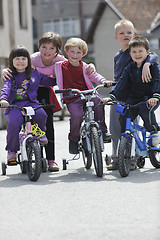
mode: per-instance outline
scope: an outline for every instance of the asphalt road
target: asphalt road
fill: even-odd
[[[121,178],[118,171],[107,171],[104,161],[104,174],[103,178],[97,178],[93,167],[88,171],[84,169],[82,158],[69,164],[66,171],[62,170],[62,158],[70,158],[71,156],[68,152],[68,142],[67,137],[69,125],[69,119],[67,116],[64,121],[55,121],[56,141],[56,160],[60,167],[60,171],[55,173],[42,173],[38,182],[31,182],[26,175],[21,174],[19,166],[8,167],[6,176],[0,176],[0,240],[15,240],[19,239],[28,240],[52,240],[97,240],[101,239],[108,240],[160,240],[160,169],[155,170],[148,159],[146,159],[146,163],[144,168],[130,172],[129,176],[125,178]],[[6,130],[0,130],[0,161],[6,159],[5,144],[5,140]],[[105,151],[103,155],[111,153],[111,143],[105,145]]]

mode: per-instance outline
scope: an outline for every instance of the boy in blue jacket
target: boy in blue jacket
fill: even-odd
[[[132,117],[133,122],[139,114],[143,120],[146,130],[152,134],[152,145],[154,146],[160,143],[160,130],[158,125],[156,119],[154,111],[158,108],[159,104],[160,96],[160,67],[157,62],[150,66],[150,70],[152,78],[147,82],[142,82],[142,70],[145,63],[150,50],[149,41],[145,37],[137,36],[130,40],[129,45],[129,49],[131,57],[133,61],[124,69],[123,73],[115,87],[110,93],[109,98],[105,98],[101,101],[106,102],[110,100],[114,100],[116,99],[121,101],[123,99],[126,103],[133,105],[143,101],[147,102],[135,109],[131,109]],[[127,112],[126,114],[120,117],[121,128],[121,132],[125,132],[125,121],[127,116]]]
[[[132,62],[132,59],[129,52],[129,42],[131,38],[135,36],[134,31],[134,27],[132,22],[126,19],[125,19],[118,21],[115,25],[115,38],[120,44],[121,48],[115,56],[114,59],[114,78],[115,82],[118,82],[119,78],[120,78],[125,67],[131,62]],[[119,113],[116,112],[116,105],[112,105],[110,108],[110,132],[112,136],[112,154],[111,159],[112,159],[111,163],[107,167],[108,170],[118,170],[118,162],[117,151],[118,143],[120,139],[121,131],[121,129],[119,121]],[[142,82],[146,82],[150,81],[151,76],[150,69],[150,65],[156,61],[158,57],[155,53],[149,53],[146,60],[144,66],[143,64],[142,77]],[[134,170],[136,167],[135,161],[132,161],[131,166],[131,170]]]

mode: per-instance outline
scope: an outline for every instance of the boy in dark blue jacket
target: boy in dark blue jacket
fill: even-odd
[[[152,133],[152,145],[154,146],[160,143],[160,130],[156,120],[154,111],[158,108],[159,104],[160,96],[160,67],[157,62],[150,66],[150,70],[152,78],[147,82],[142,82],[142,69],[145,62],[150,51],[149,41],[144,37],[137,36],[131,39],[129,43],[129,49],[131,57],[133,61],[124,69],[123,73],[115,87],[110,93],[109,98],[104,98],[102,102],[107,102],[110,100],[125,100],[126,103],[133,105],[138,103],[142,101],[148,101],[142,105],[137,109],[132,109],[132,121],[134,121],[137,116],[140,115],[144,122],[144,125],[148,132]],[[127,116],[125,115],[120,117],[121,128],[121,132],[125,132],[125,121]]]
[[[122,74],[125,67],[131,62],[132,62],[132,59],[129,52],[129,42],[131,38],[135,36],[134,31],[134,27],[132,22],[126,19],[125,19],[118,21],[115,25],[115,38],[120,44],[121,48],[115,56],[114,59],[114,79],[117,83]],[[110,108],[110,125],[109,123],[110,132],[112,136],[112,151],[111,162],[107,167],[108,170],[118,170],[118,164],[117,149],[121,134],[121,127],[119,121],[119,113],[116,112],[116,105],[112,105]],[[151,75],[150,70],[150,66],[157,60],[158,56],[154,53],[149,53],[146,60],[144,66],[143,64],[142,77],[142,81],[144,82],[148,82],[152,76]],[[131,166],[131,170],[134,170],[136,167],[135,161],[132,161]]]

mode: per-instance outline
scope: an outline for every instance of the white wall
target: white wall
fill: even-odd
[[[98,72],[108,79],[112,80],[114,76],[113,72],[114,70],[114,63],[113,59],[115,54],[117,53],[120,48],[119,44],[115,39],[114,35],[115,37],[114,27],[115,23],[119,20],[119,17],[112,11],[110,7],[107,6],[104,12],[96,29],[94,37],[94,42],[95,58],[96,68]]]

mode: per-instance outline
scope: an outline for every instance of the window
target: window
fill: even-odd
[[[3,25],[3,7],[2,0],[0,0],[0,25]]]
[[[27,11],[26,0],[19,0],[19,18],[20,26],[21,28],[25,28],[26,30],[27,26]]]
[[[62,37],[79,36],[80,36],[80,24],[78,19],[60,19],[52,22],[47,22],[43,23],[43,32],[51,31],[59,33]]]

